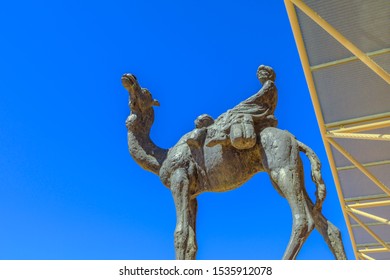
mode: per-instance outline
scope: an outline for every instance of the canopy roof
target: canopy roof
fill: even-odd
[[[356,257],[358,259],[390,259],[390,168],[390,27],[390,4],[388,0],[365,1],[359,0],[329,0],[325,1],[315,0],[285,0],[286,6],[315,110],[334,178]]]

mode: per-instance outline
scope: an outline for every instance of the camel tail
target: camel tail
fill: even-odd
[[[321,164],[318,157],[311,148],[301,142],[297,140],[297,142],[299,146],[300,151],[304,152],[308,158],[310,162],[311,166],[311,175],[312,179],[316,186],[317,190],[315,194],[316,196],[316,201],[314,206],[314,210],[315,209],[320,212],[322,208],[322,205],[325,199],[326,195],[326,188],[324,183],[323,180],[321,172]]]

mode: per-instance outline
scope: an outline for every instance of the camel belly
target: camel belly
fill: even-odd
[[[207,182],[199,189],[199,193],[204,192],[222,192],[231,190],[237,188],[250,179],[255,174],[262,170],[259,152],[257,148],[242,150],[235,149],[231,147],[225,147],[221,145],[217,145],[213,147],[204,147],[204,167],[206,178],[204,178]]]

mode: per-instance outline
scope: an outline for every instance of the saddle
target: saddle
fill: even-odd
[[[257,140],[257,136],[265,127],[277,127],[277,119],[273,116],[277,101],[277,90],[272,80],[267,80],[259,91],[255,94],[221,115],[214,121],[207,115],[201,115],[199,118],[197,128],[194,132],[195,135],[191,136],[187,141],[190,145],[200,147],[204,144],[210,148],[218,144],[225,145],[231,145],[237,149],[249,149],[255,146]],[[208,120],[203,124],[202,119]]]
[[[277,122],[276,118],[272,115],[267,116],[261,123],[255,124],[251,115],[245,114],[235,116],[234,121],[226,127],[222,128],[217,125],[219,124],[213,124],[207,128],[207,133],[205,136],[205,146],[212,147],[219,144],[224,145],[228,145],[230,144],[237,149],[249,149],[255,146],[257,140],[257,136],[259,132],[263,129],[267,127],[277,127]]]

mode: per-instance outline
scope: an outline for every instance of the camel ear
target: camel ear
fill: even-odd
[[[160,106],[160,104],[158,100],[154,99],[152,103],[152,106]]]

